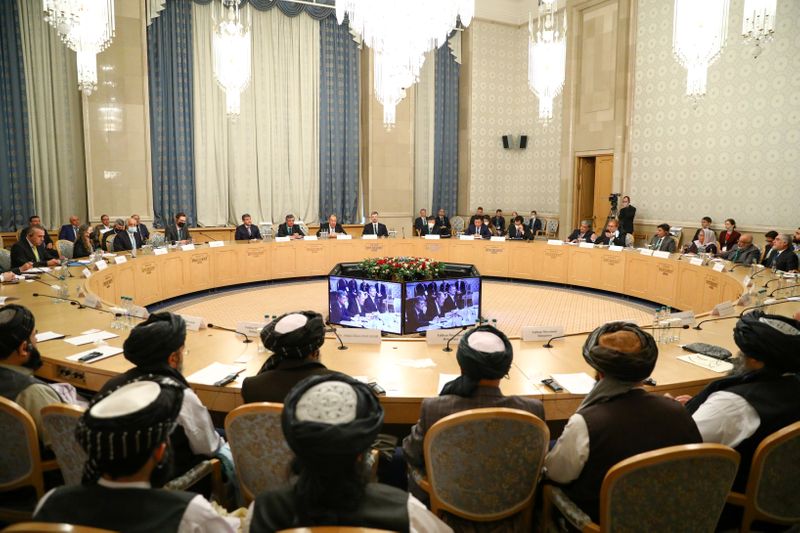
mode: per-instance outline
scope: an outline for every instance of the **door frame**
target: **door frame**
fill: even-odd
[[[581,222],[576,218],[579,218],[578,207],[578,187],[580,167],[580,158],[594,158],[596,164],[596,158],[600,156],[611,156],[613,159],[615,155],[613,150],[602,150],[580,151],[574,153],[573,162],[573,171],[571,188],[572,194],[572,223]]]

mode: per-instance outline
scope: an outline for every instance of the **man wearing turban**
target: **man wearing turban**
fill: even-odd
[[[256,376],[246,378],[242,385],[241,393],[245,403],[260,402],[268,402],[283,403],[285,397],[294,385],[310,375],[323,375],[331,372],[320,361],[320,349],[325,339],[325,327],[322,315],[312,311],[301,311],[282,315],[265,326],[261,332],[261,340],[266,349],[273,352]]]
[[[348,526],[407,532],[443,533],[452,531],[411,495],[399,489],[378,483],[368,483],[369,470],[364,463],[383,423],[384,415],[380,403],[367,385],[340,373],[307,377],[295,386],[286,397],[281,419],[283,432],[295,458],[292,466],[297,479],[293,486],[270,490],[259,494],[248,510],[244,532],[271,533],[282,529],[321,526]]]
[[[539,400],[514,396],[504,396],[500,389],[500,380],[508,374],[512,363],[513,353],[512,347],[506,336],[499,330],[489,325],[482,325],[467,331],[460,340],[456,356],[461,370],[461,376],[445,385],[438,397],[423,400],[418,422],[412,427],[411,432],[403,441],[402,454],[409,465],[417,469],[424,469],[425,463],[423,444],[426,432],[437,421],[449,415],[469,409],[497,407],[517,409],[530,412],[544,421],[544,408]],[[409,478],[409,489],[421,498],[425,495]]]
[[[764,438],[788,425],[800,420],[800,321],[785,316],[765,314],[758,310],[741,316],[734,330],[734,340],[740,350],[742,369],[727,377],[712,382],[694,398],[678,397],[678,401],[685,402],[705,442],[720,443],[734,448],[742,455],[734,489],[742,492],[745,487],[755,449]]]
[[[577,505],[597,523],[599,512],[599,498],[602,482],[609,469],[617,463],[634,455],[669,446],[701,442],[701,437],[691,417],[674,401],[659,395],[646,393],[641,384],[654,370],[658,354],[657,346],[652,336],[632,323],[612,322],[597,328],[587,339],[583,348],[583,358],[597,373],[598,380],[575,414],[570,417],[561,436],[545,459],[547,478],[564,485],[564,490]]]
[[[212,456],[220,457],[225,462],[230,456],[229,449],[225,441],[216,431],[208,411],[191,388],[182,373],[185,348],[186,326],[182,317],[172,313],[161,312],[151,314],[148,319],[133,328],[123,345],[124,355],[135,367],[109,380],[99,392],[105,393],[145,375],[156,375],[168,377],[176,381],[184,390],[182,397],[182,407],[177,420],[177,427],[171,438],[173,457],[172,476],[180,476],[197,464]],[[226,463],[226,467],[232,466]]]
[[[151,483],[163,469],[169,452],[170,437],[182,407],[185,388],[173,379],[161,376],[146,375],[113,391],[97,395],[89,408],[80,418],[76,430],[76,438],[87,455],[82,484],[77,486],[61,487],[50,491],[40,500],[34,513],[34,521],[65,523],[130,533],[169,532],[232,533],[238,529],[238,519],[221,518],[202,495],[180,491],[152,488]]]

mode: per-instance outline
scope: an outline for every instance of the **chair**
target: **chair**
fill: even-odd
[[[681,244],[683,227],[681,226],[671,226],[669,231],[670,235],[674,237],[676,241],[676,250],[678,250]]]
[[[25,522],[12,525],[2,530],[2,533],[116,533],[110,530],[96,528],[85,526],[72,525],[64,523],[30,522]]]
[[[455,413],[436,422],[427,432],[423,443],[427,477],[419,481],[420,487],[430,495],[431,511],[440,516],[445,512],[459,518],[477,522],[497,521],[520,513],[525,531],[530,529],[532,507],[536,488],[549,442],[549,430],[542,420],[528,412],[505,408],[481,408]]]
[[[73,259],[74,254],[73,251],[74,247],[74,243],[68,240],[62,240],[64,239],[56,241],[56,247],[59,252],[61,256],[65,257],[68,259]]]
[[[628,247],[633,247],[635,243],[635,239],[633,234],[628,233],[625,237],[625,246]]]
[[[11,270],[11,256],[10,251],[4,248],[0,247],[0,271],[7,271]]]
[[[718,444],[690,444],[668,447],[636,455],[618,463],[608,471],[603,482],[600,495],[600,523],[596,524],[557,487],[550,485],[544,486],[544,523],[547,530],[552,530],[553,522],[550,517],[554,505],[572,525],[583,532],[650,531],[681,533],[687,531],[714,531],[738,469],[739,455],[734,449]]]
[[[157,248],[165,246],[166,243],[165,238],[163,233],[154,231],[150,234],[149,243],[153,248]]]
[[[42,424],[50,438],[51,445],[66,485],[80,485],[84,466],[88,456],[75,438],[75,429],[84,409],[65,404],[53,404],[41,409]]]
[[[455,216],[450,219],[451,224],[451,228],[454,234],[464,233],[466,225],[465,220],[459,216]]]
[[[167,482],[163,487],[168,490],[176,490],[185,491],[189,489],[205,478],[210,476],[211,480],[211,486],[212,500],[220,503],[224,503],[225,494],[222,476],[222,469],[220,459],[213,459],[205,460],[198,464],[182,475]]]
[[[745,494],[732,492],[727,502],[744,508],[744,512],[741,527],[742,532],[749,531],[754,520],[765,521],[781,524],[793,524],[800,523],[800,461],[800,422],[796,422],[766,437],[759,445],[754,455]]]
[[[335,526],[320,526],[316,527],[304,528],[305,527],[280,530],[276,533],[393,533],[387,530],[367,528],[357,527]]]
[[[32,417],[13,401],[0,396],[0,433],[4,438],[4,444],[0,453],[0,522],[17,522],[30,519],[36,503],[44,494],[43,470],[56,469],[55,461],[42,461],[39,452],[39,440],[37,430]],[[23,489],[31,486],[36,495],[31,494],[31,498],[19,497],[18,489]],[[16,490],[17,494],[9,494]]]
[[[113,243],[116,236],[117,235],[109,235],[106,240],[106,251],[108,252],[112,252],[114,251],[114,247]]]
[[[284,438],[281,425],[282,404],[262,402],[249,404],[238,407],[229,413],[225,419],[225,428],[233,456],[238,480],[240,484],[242,494],[246,506],[261,492],[287,485],[290,481],[290,464],[294,455]]]
[[[551,238],[556,238],[559,226],[559,220],[555,218],[551,218],[546,221],[544,233],[546,237]]]

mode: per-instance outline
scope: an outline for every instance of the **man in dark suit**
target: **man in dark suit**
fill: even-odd
[[[127,230],[118,232],[113,242],[114,251],[128,251],[141,249],[143,243],[138,232],[136,221],[133,217],[127,220]]]
[[[529,229],[525,226],[523,217],[517,216],[514,220],[508,231],[507,238],[513,240],[533,240],[533,236]]]
[[[580,227],[574,230],[566,239],[567,242],[594,242],[597,236],[592,230],[591,225],[591,221],[587,220],[583,220],[580,224]]]
[[[444,301],[443,306],[444,312],[446,313],[463,307],[460,296],[457,292],[457,288],[454,283],[447,286],[447,295]]]
[[[427,217],[426,224],[421,228],[417,230],[418,235],[422,236],[429,235],[440,235],[440,232],[436,225],[436,218],[432,216]]]
[[[286,314],[272,321],[262,330],[261,339],[265,347],[273,353],[267,360],[256,376],[245,378],[241,390],[242,397],[245,403],[265,402],[283,403],[285,397],[294,385],[308,376],[331,373],[320,361],[320,350],[325,338],[325,327],[322,315],[309,311]]]
[[[437,292],[429,298],[428,307],[428,314],[427,319],[429,322],[437,318],[445,316],[446,312],[444,308],[444,304],[447,296],[445,292]]]
[[[38,215],[29,216],[29,224],[19,233],[19,241],[22,241],[26,238],[29,227],[38,226],[44,229],[44,234],[43,245],[46,251],[47,258],[59,258],[59,253],[54,244],[49,234],[42,224],[41,219]]]
[[[491,237],[491,233],[487,227],[483,223],[483,218],[474,218],[474,223],[469,226],[466,233],[468,235],[478,235],[484,239],[488,239]]]
[[[181,212],[175,215],[175,219],[174,223],[167,226],[165,230],[165,240],[169,243],[179,244],[179,245],[191,243],[192,239],[189,233],[187,222],[187,217],[185,213]]]
[[[506,221],[502,214],[502,210],[497,208],[495,216],[492,218],[491,222],[495,227],[501,236],[505,234],[506,230]]]
[[[765,265],[766,260],[772,255],[772,245],[774,240],[777,236],[779,232],[772,230],[765,233],[765,245],[764,250],[759,262],[760,264]]]
[[[350,320],[352,318],[348,309],[349,305],[347,293],[344,291],[337,291],[336,298],[330,309],[330,321],[334,323],[339,323]]]
[[[424,235],[423,229],[424,229],[427,223],[428,218],[426,209],[422,208],[424,209],[420,209],[419,214],[420,216],[415,219],[414,224],[414,229],[417,235]]]
[[[261,240],[262,238],[258,227],[252,224],[252,217],[248,214],[244,214],[241,218],[243,223],[236,228],[235,233],[235,240],[242,240],[246,241],[253,240]]]
[[[288,214],[285,218],[285,222],[279,225],[277,233],[277,237],[289,237],[292,239],[302,239],[304,235],[299,225],[295,225],[295,218],[293,214]]]
[[[524,410],[544,420],[544,411],[542,403],[538,400],[513,396],[504,396],[500,389],[500,381],[510,370],[513,357],[513,349],[506,336],[500,330],[488,325],[484,325],[472,329],[465,333],[460,340],[456,356],[461,370],[461,376],[445,385],[439,396],[423,400],[418,421],[402,444],[402,454],[409,465],[416,469],[424,470],[425,462],[423,444],[427,431],[439,420],[449,415],[466,410],[479,408],[500,407]],[[409,476],[409,490],[415,495],[421,493]]]
[[[364,305],[367,313],[381,312],[381,299],[378,293],[376,286],[373,284],[368,286],[368,290],[367,291],[368,295],[365,301]]]
[[[542,220],[537,218],[537,212],[534,210],[532,210],[530,216],[527,226],[533,235],[535,237],[539,231],[543,230],[542,224]]]
[[[141,223],[140,216],[137,214],[132,214],[131,218],[135,219],[138,232],[140,236],[143,243],[147,243],[149,239],[149,230],[145,224]]]
[[[773,251],[764,263],[767,268],[771,268],[785,272],[798,270],[798,255],[792,250],[791,243],[792,238],[789,234],[779,233],[777,237],[773,240],[772,249]]]
[[[598,244],[607,245],[626,246],[626,233],[619,229],[618,223],[616,219],[610,219],[608,222],[604,233],[596,239],[595,243]]]
[[[406,332],[413,332],[418,331],[429,324],[428,316],[427,303],[424,296],[417,296],[408,302],[410,309],[407,309],[406,316]]]
[[[449,237],[451,234],[452,228],[449,220],[444,209],[440,208],[437,213],[436,224],[442,237]]]
[[[59,232],[58,237],[59,240],[66,240],[74,243],[77,238],[78,231],[80,225],[78,216],[73,215],[69,217],[70,224],[62,225]]]
[[[376,235],[380,238],[381,237],[388,237],[388,231],[386,226],[378,221],[378,211],[373,211],[370,216],[370,222],[365,225],[362,232],[362,235]]]
[[[27,229],[25,237],[13,245],[11,249],[11,263],[12,269],[22,267],[28,263],[32,263],[34,267],[54,266],[59,264],[59,260],[48,255],[47,251],[44,245],[44,240],[45,230],[40,226],[32,226]]]
[[[113,235],[114,239],[111,241],[116,240],[117,235],[125,230],[125,221],[121,219],[116,219],[113,226],[112,230],[106,232],[102,234],[101,243],[101,248],[106,251],[113,251],[113,244],[109,247],[109,240]]]
[[[670,234],[670,226],[665,223],[660,225],[657,227],[656,234],[652,238],[650,242],[650,248],[657,251],[666,251],[671,253],[675,253],[676,245],[675,241]]]
[[[335,238],[335,234],[347,234],[342,225],[337,222],[337,216],[333,214],[329,216],[328,223],[321,225],[317,234],[318,238],[322,232],[327,232],[330,237]]]
[[[476,214],[472,215],[469,222],[469,225],[474,225],[476,219],[481,219],[482,221],[484,216],[483,212],[483,208],[482,207],[478,207],[476,211]]]
[[[363,291],[359,291],[351,301],[348,310],[349,314],[354,317],[361,316],[365,316],[367,312],[365,307],[365,303],[368,297],[367,293]]]

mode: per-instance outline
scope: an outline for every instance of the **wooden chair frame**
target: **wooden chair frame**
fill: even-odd
[[[467,422],[489,419],[497,419],[514,420],[529,423],[543,432],[545,442],[549,441],[549,429],[545,422],[529,412],[516,409],[504,408],[479,408],[467,410],[452,414],[437,421],[426,433],[423,445],[425,457],[430,457],[433,440],[438,434],[452,427]],[[518,504],[502,512],[487,515],[467,513],[451,507],[440,500],[435,490],[435,480],[432,474],[430,462],[426,460],[426,467],[425,478],[418,481],[418,486],[430,495],[430,504],[432,512],[438,516],[443,512],[447,512],[465,519],[478,522],[485,522],[499,520],[519,513],[523,513],[524,524],[530,526],[535,493],[539,481],[533,483],[527,496]],[[546,445],[535,469],[536,472],[541,472],[547,449]]]
[[[25,522],[12,525],[2,530],[2,533],[117,533],[113,531],[85,526],[81,526],[62,523],[34,522]]]
[[[791,439],[800,438],[800,422],[796,422],[770,435],[761,441],[754,454],[745,493],[731,492],[727,503],[744,508],[741,526],[741,532],[750,531],[752,523],[757,520],[780,524],[789,524],[796,523],[796,520],[786,520],[761,511],[758,507],[756,497],[761,483],[764,466],[768,453],[774,448]]]

